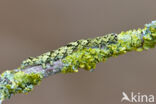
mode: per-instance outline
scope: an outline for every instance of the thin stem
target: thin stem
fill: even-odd
[[[56,50],[48,52],[36,57],[30,57],[22,62],[21,66],[18,69],[10,70],[3,72],[0,76],[0,104],[1,104],[4,99],[10,98],[13,94],[20,93],[27,93],[31,91],[35,85],[39,84],[39,83],[42,79],[60,72],[65,73],[78,72],[78,69],[81,68],[91,71],[95,69],[97,63],[104,61],[106,61],[109,57],[116,56],[120,55],[133,50],[138,51],[146,50],[150,48],[154,48],[154,47],[156,43],[156,21],[151,22],[153,23],[147,24],[146,23],[145,28],[136,30],[130,30],[126,32],[122,32],[119,34],[112,33],[104,36],[93,38],[95,39],[84,39],[73,42],[70,43]]]

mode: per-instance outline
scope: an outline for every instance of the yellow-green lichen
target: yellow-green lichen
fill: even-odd
[[[144,35],[143,39],[144,41],[143,48],[145,49],[154,48],[154,47],[156,43],[156,21],[154,21],[150,24],[147,24],[144,30]]]
[[[88,39],[84,40],[84,39],[73,42],[70,43],[65,46],[53,51],[48,52],[41,55],[33,58],[34,57],[29,57],[29,58],[23,61],[20,68],[22,69],[28,67],[28,66],[43,65],[41,66],[45,69],[46,68],[46,64],[49,63],[52,65],[53,65],[53,62],[58,60],[63,59],[67,56],[72,54],[73,53],[78,50],[81,50],[85,48],[96,48],[94,47],[101,48],[103,46],[104,46],[109,42],[115,43],[116,41],[116,35],[114,34],[108,34],[110,35],[94,38],[96,39]]]
[[[64,66],[62,70],[63,73],[74,72],[78,72],[78,69],[81,68],[88,70],[95,69],[97,63],[107,59],[112,56],[117,56],[121,54],[123,54],[129,51],[135,50],[137,51],[141,51],[144,49],[152,48],[155,46],[156,42],[156,24],[154,21],[153,24],[149,26],[149,27],[145,27],[145,29],[131,30],[124,32],[122,32],[115,37],[115,35],[110,34],[103,37],[98,37],[94,39],[90,40],[89,44],[90,48],[81,48],[77,51],[68,56],[63,59]],[[148,28],[148,33],[144,34],[143,34],[146,30],[147,32],[147,28]]]
[[[88,70],[95,69],[97,63],[102,62],[106,60],[110,57],[113,56],[117,56],[133,50],[137,51],[141,51],[144,49],[146,50],[155,46],[156,42],[156,21],[151,22],[153,23],[147,24],[146,23],[145,28],[136,30],[130,30],[125,32],[121,32],[120,34],[111,33],[104,36],[93,38],[95,39],[86,39],[78,40],[74,42],[72,42],[56,50],[48,52],[36,57],[30,57],[22,62],[21,67],[20,65],[19,70],[11,71],[7,71],[3,73],[0,77],[0,104],[4,99],[9,98],[12,94],[19,93],[26,93],[32,90],[34,86],[35,85],[36,85],[40,82],[43,77],[43,72],[42,74],[35,71],[32,73],[26,73],[21,70],[25,69],[29,69],[32,66],[38,66],[44,71],[46,75],[46,71],[50,71],[55,74],[58,69],[62,71],[64,73],[74,72],[78,72],[78,69],[81,68]],[[46,69],[50,68],[50,70]],[[42,67],[40,67],[41,64]]]
[[[119,34],[112,33],[104,36],[93,38],[95,39],[83,39],[73,42],[70,43],[56,50],[45,53],[37,57],[31,57],[26,60],[22,62],[22,64],[20,68],[22,69],[28,66],[42,65],[42,66],[45,70],[47,64],[53,65],[53,61],[54,62],[58,60],[64,60],[62,61],[66,63],[63,65],[66,65],[62,70],[64,73],[65,69],[68,70],[68,72],[77,72],[77,68],[81,68],[84,66],[86,69],[88,66],[88,69],[93,68],[94,64],[97,63],[95,59],[94,60],[95,56],[91,55],[90,51],[91,52],[95,50],[103,51],[106,53],[103,57],[107,58],[111,56],[118,56],[119,54],[123,54],[127,52],[128,51],[136,50],[137,51],[142,51],[143,49],[147,49],[152,48],[155,46],[156,42],[156,23],[154,20],[152,23],[145,25],[145,28],[136,30],[131,30],[124,32],[122,32]],[[88,65],[87,61],[84,61],[89,57],[93,58],[94,62],[90,62],[92,63],[92,65]],[[96,52],[97,56],[102,53],[100,53]],[[71,61],[72,58],[75,61]],[[68,64],[66,64],[68,59]],[[86,65],[84,65],[82,64],[86,63]],[[66,69],[67,67],[67,65],[69,69]],[[77,62],[76,63],[76,64],[73,63]],[[81,66],[80,64],[81,62]]]
[[[64,60],[63,58],[64,68],[62,70],[63,73],[72,72],[78,72],[78,68],[83,68],[87,70],[95,69],[97,63],[101,61],[104,61],[104,54],[108,54],[106,53],[105,52],[98,49],[94,49],[88,48],[90,49],[84,49],[80,51],[78,51],[69,56],[67,56]]]
[[[43,77],[41,74],[37,73],[31,73],[27,74],[21,71],[16,72],[14,71],[4,71],[6,72],[2,73],[1,77],[0,86],[0,101],[2,101],[7,98],[8,98],[12,97],[10,96],[16,93],[25,93],[29,92],[33,89],[34,85],[36,85],[40,82]]]

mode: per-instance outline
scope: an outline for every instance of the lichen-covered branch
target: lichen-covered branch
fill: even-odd
[[[22,62],[21,66],[17,69],[6,71],[0,75],[0,104],[1,104],[4,99],[9,98],[14,94],[19,93],[27,93],[33,89],[34,85],[37,85],[44,78],[50,76],[48,75],[53,75],[60,72],[65,73],[78,72],[79,67],[80,68],[91,71],[95,69],[97,63],[105,61],[110,57],[115,56],[117,56],[121,54],[125,54],[126,52],[135,50],[136,51],[141,51],[145,49],[146,50],[155,46],[156,42],[156,21],[151,22],[153,23],[147,24],[146,23],[145,28],[136,30],[130,30],[125,32],[121,32],[120,34],[111,33],[104,36],[93,38],[95,39],[84,39],[73,42],[70,43],[56,50],[48,52],[36,57],[30,57]]]

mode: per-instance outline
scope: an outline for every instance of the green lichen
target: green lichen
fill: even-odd
[[[4,99],[9,98],[14,94],[19,93],[27,93],[31,91],[33,89],[34,85],[36,85],[40,82],[43,77],[41,74],[37,73],[31,73],[27,74],[21,71],[15,72],[17,71],[5,71],[5,72],[1,74],[0,89],[0,101],[1,103]]]
[[[58,60],[63,60],[65,66],[62,71],[62,72],[66,72],[64,71],[67,70],[67,72],[77,72],[77,68],[82,68],[82,66],[85,66],[86,69],[90,68],[88,69],[94,68],[95,65],[79,65],[82,64],[89,62],[87,61],[88,57],[91,57],[94,61],[90,63],[95,64],[97,63],[97,59],[94,58],[100,55],[98,54],[105,53],[104,56],[102,55],[104,59],[104,60],[112,56],[117,56],[121,54],[125,53],[132,50],[141,51],[145,49],[153,48],[155,46],[156,42],[156,23],[154,20],[152,23],[148,24],[145,25],[145,28],[136,30],[131,30],[124,32],[119,33],[121,34],[115,34],[113,33],[105,35],[106,36],[97,37],[93,39],[84,39],[73,42],[70,43],[56,50],[45,53],[37,57],[31,57],[24,61],[22,63],[20,68],[22,69],[27,67],[29,66],[42,65],[42,66],[45,70],[47,64],[53,65],[53,61],[54,62]],[[93,51],[96,51],[96,54],[95,56],[89,53]],[[98,50],[100,51],[97,52],[97,50]],[[79,61],[82,60],[83,62]],[[83,55],[86,54],[88,55]],[[73,61],[70,60],[72,59]]]
[[[119,56],[117,55],[122,54],[128,52],[126,51],[137,50],[141,44],[141,33],[140,28],[138,31],[134,30],[132,31],[122,32],[118,35],[116,40],[113,39],[115,38],[109,39],[106,36],[102,38],[102,37],[98,39],[95,39],[97,44],[101,44],[101,40],[106,40],[102,42],[106,43],[102,45],[102,47],[87,48],[81,49],[77,51],[63,59],[64,66],[62,70],[63,73],[74,72],[78,72],[78,69],[81,68],[88,70],[95,69],[97,63],[101,62],[108,59],[109,57],[114,56]],[[95,41],[92,42],[95,43]]]
[[[0,104],[5,99],[11,97],[12,94],[19,93],[26,93],[32,90],[34,86],[35,85],[36,85],[41,81],[44,76],[43,74],[51,73],[56,74],[56,72],[59,68],[59,72],[65,73],[78,72],[78,69],[81,68],[87,70],[92,71],[92,69],[95,69],[97,63],[106,61],[109,57],[116,56],[127,53],[127,52],[135,50],[140,52],[141,51],[146,50],[155,46],[156,42],[156,21],[151,22],[153,23],[147,24],[146,23],[145,28],[141,29],[140,28],[136,30],[131,30],[117,34],[113,33],[105,35],[106,36],[97,37],[93,39],[86,39],[78,40],[74,42],[70,42],[70,43],[56,50],[48,52],[36,57],[30,57],[22,62],[21,67],[20,65],[19,70],[7,71],[3,73],[0,77]],[[28,69],[32,67],[30,66],[38,66],[43,69],[34,71],[27,71],[30,73],[25,73],[23,69]],[[42,74],[37,72],[40,71],[42,70]],[[42,67],[39,66],[41,65]]]
[[[152,48],[155,46],[156,42],[156,22],[152,22],[152,24],[148,25],[143,29],[134,30],[130,30],[126,32],[122,32],[116,36],[116,38],[109,34],[104,37],[99,37],[92,40],[91,41],[89,44],[92,44],[89,46],[93,46],[101,45],[101,47],[99,46],[98,47],[82,48],[68,56],[63,59],[64,66],[62,70],[63,73],[74,72],[78,72],[78,69],[81,68],[88,70],[95,69],[97,63],[101,62],[107,59],[112,56],[117,56],[121,54],[123,54],[129,51],[135,50],[136,51],[143,51],[143,49],[147,49]],[[95,44],[97,45],[92,45]]]
[[[143,48],[147,50],[147,49],[151,48],[155,48],[154,47],[156,43],[156,21],[154,21],[150,24],[146,24],[146,26],[144,30],[144,38],[143,36],[144,43]]]
[[[104,57],[107,53],[108,55],[108,52],[98,49],[93,49],[91,48],[87,49],[87,48],[80,51],[78,51],[69,56],[67,56],[64,60],[63,58],[64,68],[62,70],[63,73],[72,72],[78,72],[78,68],[83,68],[87,70],[95,69],[97,63],[103,61],[104,61]]]
[[[30,57],[22,62],[22,65],[21,63],[20,69],[23,69],[29,66],[42,65],[43,68],[46,68],[46,64],[50,63],[52,66],[54,61],[55,61],[64,59],[65,57],[70,55],[75,52],[82,49],[90,47],[92,48],[96,47],[100,48],[109,42],[109,41],[114,42],[116,41],[116,35],[114,34],[108,34],[110,35],[94,38],[96,39],[90,39],[84,40],[84,39],[73,42],[70,43],[65,46],[62,47],[56,50],[48,52],[36,57]]]

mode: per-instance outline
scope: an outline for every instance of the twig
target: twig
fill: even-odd
[[[135,50],[138,51],[146,50],[155,46],[156,42],[156,21],[151,22],[153,23],[147,24],[146,23],[145,28],[136,30],[130,30],[126,32],[122,32],[119,34],[112,33],[104,36],[94,38],[94,39],[79,40],[74,42],[72,42],[56,50],[45,53],[37,57],[30,57],[26,60],[22,62],[21,66],[17,69],[12,70],[3,72],[0,77],[0,104],[1,104],[4,99],[10,98],[13,94],[20,93],[27,93],[31,91],[35,85],[39,84],[40,81],[44,78],[54,74],[62,72],[63,73],[78,72],[78,69],[81,68],[91,71],[95,69],[97,63],[107,60],[109,57],[116,56],[126,53],[126,52]]]

